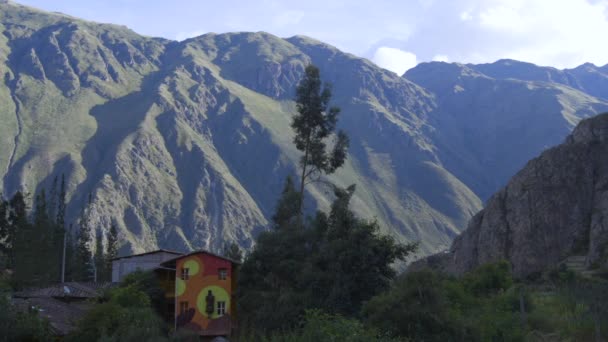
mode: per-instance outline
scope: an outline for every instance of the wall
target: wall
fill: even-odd
[[[162,252],[151,253],[142,255],[126,257],[115,260],[112,263],[112,282],[119,282],[127,275],[139,269],[143,271],[153,269],[159,266],[163,262],[177,257],[178,255],[171,253],[160,251]]]
[[[205,253],[198,253],[176,260],[176,299],[175,304],[176,328],[185,328],[197,331],[202,335],[211,336],[226,336],[230,335],[232,324],[231,314],[235,305],[232,294],[233,271],[231,262]],[[206,298],[210,290],[215,298],[213,314],[209,315],[206,311]],[[217,301],[226,301],[226,312],[223,316],[217,314]],[[189,280],[181,280],[181,270],[185,267],[189,269]],[[218,271],[222,268],[227,269],[227,276],[225,280],[219,280]],[[180,311],[180,305],[183,301],[188,303],[188,310],[182,313]]]

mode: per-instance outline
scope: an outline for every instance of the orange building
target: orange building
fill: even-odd
[[[236,286],[237,271],[239,263],[229,259],[204,251],[199,251],[177,257],[163,263],[157,270],[166,291],[167,305],[167,310],[172,311],[176,330],[185,329],[196,331],[202,336],[212,338],[220,336],[229,337],[232,333],[236,326],[236,305],[234,297],[234,293]]]

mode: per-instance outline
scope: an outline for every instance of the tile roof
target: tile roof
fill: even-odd
[[[162,265],[166,265],[176,261],[176,260],[196,254],[197,254],[201,253],[210,255],[230,262],[237,265],[241,265],[241,262],[236,261],[232,259],[204,250],[197,250],[199,251],[194,251],[187,254],[183,254],[171,259],[165,261],[160,264]]]

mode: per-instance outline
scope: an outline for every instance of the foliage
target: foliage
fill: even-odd
[[[111,291],[109,301],[95,306],[79,323],[76,330],[65,339],[69,341],[152,341],[160,339],[163,335],[162,320],[150,306],[150,300],[146,294],[133,285],[124,285]]]
[[[321,309],[330,314],[353,315],[359,311],[362,303],[387,288],[395,273],[391,266],[394,261],[404,259],[417,248],[415,244],[399,245],[391,237],[379,235],[378,224],[358,219],[348,207],[355,187],[335,190],[336,198],[329,215],[319,212],[314,219],[303,223],[299,219],[299,214],[293,200],[298,198],[292,182],[288,179],[274,217],[274,229],[260,234],[256,246],[242,265],[239,278],[239,297],[242,324],[266,332],[277,331],[292,328],[307,309]]]
[[[90,227],[88,216],[88,209],[83,210],[80,219],[80,230],[74,243],[72,237],[72,224],[69,230],[65,230],[66,193],[63,175],[58,188],[58,178],[54,179],[49,198],[46,194],[46,190],[42,189],[35,197],[33,210],[29,213],[25,195],[17,191],[9,201],[0,200],[0,257],[0,269],[10,268],[14,271],[13,283],[19,288],[31,286],[43,286],[61,281],[65,244],[65,281],[84,281],[93,280],[93,264],[97,271],[97,281],[109,281],[111,277],[111,263],[108,258],[117,255],[117,228],[111,228],[107,241],[107,253],[103,247],[103,236],[98,235],[96,241],[95,257],[91,254]]]
[[[429,271],[413,272],[400,277],[389,291],[375,297],[365,304],[362,313],[369,325],[392,334],[418,341],[443,341],[447,340],[478,341],[509,341],[524,340],[519,311],[519,291],[502,287],[511,282],[510,272],[503,262],[482,267],[460,279],[451,278]]]
[[[50,326],[46,320],[39,317],[37,311],[33,310],[26,312],[22,312],[18,310],[9,302],[10,294],[10,288],[6,282],[0,280],[0,341],[46,341],[50,340],[52,336]]]
[[[305,70],[305,75],[297,87],[295,100],[298,114],[294,116],[291,126],[295,132],[294,143],[297,149],[303,152],[300,162],[301,172],[300,195],[304,195],[304,188],[308,181],[318,179],[322,173],[330,174],[343,165],[346,158],[349,141],[348,137],[343,131],[339,131],[331,151],[326,151],[326,139],[332,134],[335,129],[340,108],[328,106],[331,99],[331,88],[329,84],[322,85],[319,69],[313,65],[308,65]],[[302,211],[302,196],[298,204],[300,213]]]
[[[243,257],[243,253],[241,249],[237,243],[233,242],[225,245],[223,253],[223,256],[234,261],[238,262],[242,262]]]
[[[88,205],[82,208],[79,220],[79,228],[76,235],[75,247],[73,255],[72,266],[73,272],[72,276],[74,281],[90,281],[92,278],[93,264],[93,259],[91,241],[91,229],[89,216],[90,212],[90,206],[92,202],[91,194],[89,196]]]
[[[348,341],[357,342],[379,342],[402,341],[385,336],[378,335],[378,332],[365,326],[358,320],[337,315],[333,315],[327,314],[319,310],[307,310],[303,319],[303,323],[301,327],[292,331],[274,334],[270,337],[258,336],[243,336],[237,339],[238,341],[299,342],[315,342],[319,341],[334,342]]]
[[[95,240],[95,250],[93,259],[94,273],[94,281],[101,281],[103,278],[105,281],[106,275],[105,268],[107,264],[105,258],[102,236],[99,232],[98,234],[97,232]]]
[[[124,277],[120,285],[120,288],[134,289],[143,293],[149,298],[150,304],[160,316],[164,313],[164,305],[165,301],[164,292],[158,278],[154,272],[137,270],[137,271],[131,273]]]
[[[504,291],[512,287],[513,281],[510,270],[510,264],[505,260],[501,261],[480,266],[477,270],[466,275],[464,280],[470,292],[476,295],[487,295],[495,293],[499,291]]]
[[[118,257],[118,231],[115,223],[112,223],[109,230],[109,234],[107,238],[107,246],[105,260],[106,264],[105,267],[107,276],[107,280],[111,280],[112,274],[112,260]]]
[[[558,279],[555,283],[555,291],[534,293],[532,299],[535,309],[529,317],[530,330],[536,335],[547,336],[552,336],[557,339],[600,341],[608,335],[608,283],[600,279],[588,279],[563,270],[550,273],[553,280]]]

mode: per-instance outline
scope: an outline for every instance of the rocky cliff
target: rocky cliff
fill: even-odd
[[[506,186],[491,197],[484,209],[475,215],[464,232],[456,238],[449,252],[434,256],[425,261],[432,266],[441,268],[451,273],[460,274],[485,263],[505,259],[510,260],[515,276],[524,277],[555,267],[569,256],[586,256],[586,268],[595,268],[608,265],[608,113],[581,122],[563,144],[548,150],[532,160],[512,178]]]

